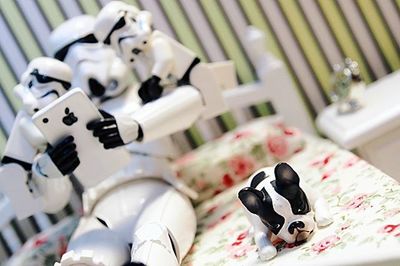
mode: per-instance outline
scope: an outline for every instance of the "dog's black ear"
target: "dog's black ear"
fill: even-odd
[[[263,196],[262,192],[251,187],[246,187],[239,191],[238,196],[243,205],[253,214],[257,214],[262,205]]]
[[[286,163],[282,162],[277,165],[276,166],[274,170],[276,181],[276,186],[281,189],[294,185],[299,186],[299,182],[300,180],[298,174]]]

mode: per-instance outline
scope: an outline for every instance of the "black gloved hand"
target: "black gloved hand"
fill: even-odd
[[[142,83],[138,93],[144,104],[152,101],[157,99],[161,96],[163,91],[163,87],[161,86],[160,85],[160,78],[154,75]]]
[[[98,119],[92,121],[87,124],[87,129],[92,130],[94,137],[98,137],[100,142],[102,143],[105,149],[110,149],[125,145],[120,135],[115,117],[108,113],[100,109],[100,112],[104,118]]]
[[[80,162],[76,149],[76,145],[74,142],[73,136],[68,136],[59,143],[53,147],[49,145],[47,149],[47,153],[60,172],[64,175],[69,175],[79,166]]]

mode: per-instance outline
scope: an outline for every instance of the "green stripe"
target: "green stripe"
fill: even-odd
[[[210,22],[216,33],[228,56],[230,58],[234,61],[240,78],[243,83],[247,83],[256,80],[252,72],[251,73],[251,68],[246,59],[234,36],[234,35],[227,22],[220,7],[216,1],[212,0],[201,0],[202,5]]]
[[[165,13],[173,27],[176,34],[181,43],[187,47],[191,49],[200,56],[202,60],[205,60],[204,54],[188,25],[188,21],[185,19],[184,15],[178,5],[175,1],[168,1],[170,2],[161,1],[160,3],[163,8]],[[188,132],[195,143],[196,147],[202,145],[204,142],[204,140],[196,127],[192,125],[192,127],[188,129]]]
[[[285,58],[284,53],[281,49],[278,41],[271,29],[271,28],[265,19],[260,7],[255,0],[240,0],[241,7],[249,20],[250,24],[255,26],[260,29],[265,33],[266,39],[267,50],[277,57],[279,59],[284,60],[286,64],[291,65]],[[301,93],[302,89],[301,89],[301,84],[299,84],[297,80],[293,78],[295,74],[292,69],[288,68],[292,77],[292,80],[296,87],[303,101],[303,104],[307,106],[307,110],[312,117],[310,109],[306,104],[306,99],[304,93]],[[269,107],[268,109],[269,113],[270,111]]]
[[[254,1],[248,1],[240,0],[241,9],[245,13],[251,24],[255,26],[264,32],[265,36],[266,45],[266,49],[279,58],[283,57],[268,26],[265,21],[260,9]],[[258,112],[261,116],[265,116],[270,115],[272,111],[267,104],[256,104],[256,108]]]
[[[19,110],[21,106],[21,102],[17,99],[13,92],[13,89],[17,83],[11,71],[4,58],[2,53],[0,53],[0,84],[4,91],[6,96],[9,100],[11,102],[12,106],[15,111]]]
[[[227,54],[229,58],[235,62],[235,66],[238,72],[239,77],[243,83],[248,83],[254,81],[255,77],[251,71],[251,68],[243,53],[243,52],[234,36],[233,32],[230,28],[218,3],[212,0],[201,0],[202,7],[203,7],[207,17],[217,36],[219,40]],[[226,113],[222,117],[224,122],[227,126],[228,130],[230,130],[236,127],[236,124],[231,114]],[[263,114],[263,110],[261,110],[259,114]]]
[[[198,127],[193,126],[192,127],[188,129],[188,131],[196,146],[196,147],[200,146],[205,143],[205,141],[200,133],[197,128]]]
[[[138,8],[139,8],[139,4],[138,4],[137,0],[124,0],[125,3],[126,1],[126,3],[134,6]]]
[[[279,1],[284,14],[292,29],[311,67],[323,89],[326,95],[329,95],[329,89],[330,85],[331,73],[329,66],[326,61],[315,39],[304,18],[299,9],[299,7],[294,0],[289,0],[285,1]]]
[[[261,116],[267,116],[271,114],[272,112],[269,108],[267,104],[265,103],[260,103],[262,104],[258,104],[255,106],[257,110]]]
[[[263,30],[266,34],[266,41],[267,49],[273,53],[279,53],[279,51],[276,46],[275,42],[273,42],[270,34],[266,28],[265,25],[263,18],[260,22],[263,26],[260,26],[259,29]],[[268,105],[264,103],[259,104],[255,105],[257,112],[262,116],[267,116],[271,114],[273,110],[270,110]],[[240,4],[242,5],[241,8],[245,14],[244,5],[248,6],[249,5],[250,5],[255,2],[247,1],[243,1],[241,0]],[[259,13],[260,11],[257,7],[254,11],[255,13]],[[259,23],[250,23],[253,25],[258,27]],[[254,15],[252,14],[251,18]],[[257,19],[256,17],[256,21],[258,22]],[[259,16],[258,19],[260,18]]]
[[[50,24],[50,25],[53,29],[60,25],[60,24],[64,22],[65,19],[64,16],[56,2],[55,1],[57,0],[38,0],[39,5]]]
[[[190,23],[186,18],[183,13],[179,5],[175,0],[171,1],[166,1],[162,0],[161,5],[169,20],[173,29],[181,43],[187,47],[191,49],[204,61],[206,61],[206,56],[196,37],[196,36],[189,24]],[[235,128],[236,124],[231,114],[228,113],[221,115],[222,121],[229,130]],[[202,144],[204,141],[197,129],[193,126],[189,131],[196,143],[196,145],[199,140]]]
[[[207,61],[206,57],[199,43],[190,26],[190,22],[186,18],[184,14],[176,0],[161,0],[160,2],[169,20],[172,25],[179,40],[183,45],[187,47],[193,51],[199,56],[202,61]]]
[[[268,51],[275,55],[276,57],[280,58],[284,58],[281,50],[280,50],[276,40],[270,28],[265,21],[264,16],[263,18],[262,12],[258,5],[257,6],[256,0],[240,0],[241,7],[245,13],[251,24],[262,30],[265,34],[266,38],[266,43]]]
[[[100,7],[98,5],[95,0],[79,0],[79,2],[84,12],[87,14],[95,16],[100,11]]]
[[[362,1],[358,0],[357,2],[367,22],[367,23],[379,46],[390,66],[392,71],[396,70],[396,69],[400,68],[400,58],[398,53],[395,48],[394,41],[390,36],[379,14],[377,9],[372,0],[364,0]]]
[[[3,131],[1,129],[0,132],[0,157],[3,153],[5,148],[6,142],[7,140],[5,135]]]
[[[233,116],[230,112],[227,112],[222,114],[221,113],[220,117],[222,120],[228,131],[229,131],[237,127],[237,124]]]
[[[26,24],[21,14],[18,10],[16,6],[14,1],[10,0],[0,0],[0,8],[2,9],[2,13],[10,26],[13,33],[18,42],[21,46],[26,56],[30,60],[41,55],[40,50],[34,38]]]
[[[175,0],[161,0],[161,4],[167,16],[173,27],[175,32],[182,43],[184,45],[194,51],[203,61],[207,61],[206,56],[195,35],[192,28],[189,26],[189,22],[184,15],[182,10],[178,4]],[[236,127],[236,123],[233,117],[230,113],[225,113],[220,116],[225,126],[230,130]],[[200,146],[204,141],[200,134],[194,126],[189,131],[196,142],[196,145],[200,138],[201,138]]]
[[[352,39],[352,35],[345,23],[336,6],[334,1],[318,0],[319,4],[324,15],[327,20],[329,25],[344,53],[346,57],[349,57],[358,62],[360,66],[361,73],[365,81],[369,84],[372,80],[367,69],[366,63]]]
[[[258,113],[262,116],[266,116],[270,114],[271,112],[268,108],[266,104],[263,103],[255,105],[255,107]],[[222,117],[222,118],[225,124],[225,119],[228,119],[234,122],[234,120],[232,116],[228,117],[226,117],[226,115]],[[230,126],[227,127],[230,128]]]
[[[202,61],[206,61],[206,57],[195,36],[191,28],[189,27],[189,23],[186,19],[181,9],[178,4],[175,0],[166,0],[168,1],[161,0],[160,3],[174,30],[180,42],[185,46],[192,50],[200,57]],[[196,146],[200,146],[205,142],[197,128],[193,125],[188,131],[196,145]]]

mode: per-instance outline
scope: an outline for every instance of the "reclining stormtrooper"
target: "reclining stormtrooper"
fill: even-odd
[[[142,263],[146,265],[178,265],[191,247],[196,229],[196,218],[189,197],[195,198],[196,194],[177,179],[170,166],[170,159],[176,155],[171,143],[165,138],[171,134],[189,128],[196,120],[210,118],[227,110],[222,97],[220,83],[206,64],[200,63],[193,52],[161,33],[151,30],[151,14],[120,2],[110,2],[99,14],[96,21],[88,16],[75,18],[63,24],[53,32],[50,41],[54,55],[71,66],[74,72],[73,85],[83,88],[103,112],[104,118],[89,123],[88,127],[106,148],[113,148],[124,145],[132,153],[131,163],[124,169],[93,187],[87,187],[83,196],[84,214],[59,265],[133,265]],[[140,87],[129,84],[129,72],[114,54],[114,50],[123,60],[131,65],[145,80]],[[63,178],[63,174],[48,175],[43,168],[42,173],[47,175],[49,180]],[[93,32],[97,40],[109,44],[113,50],[101,43],[96,43],[91,36]],[[79,160],[79,154],[74,153],[70,160]],[[68,138],[60,143],[74,143]],[[166,93],[165,87],[173,88]],[[118,50],[121,44],[124,50]],[[75,169],[69,169],[68,175]],[[131,62],[132,57],[136,64]],[[97,71],[98,68],[106,71]]]

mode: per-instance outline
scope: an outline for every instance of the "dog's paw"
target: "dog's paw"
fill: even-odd
[[[277,255],[277,251],[275,247],[273,246],[266,246],[259,250],[259,255],[260,259],[264,261],[269,260],[273,258]]]
[[[330,225],[333,221],[332,217],[329,215],[325,215],[320,216],[317,216],[316,219],[317,225],[320,227],[324,227]]]

